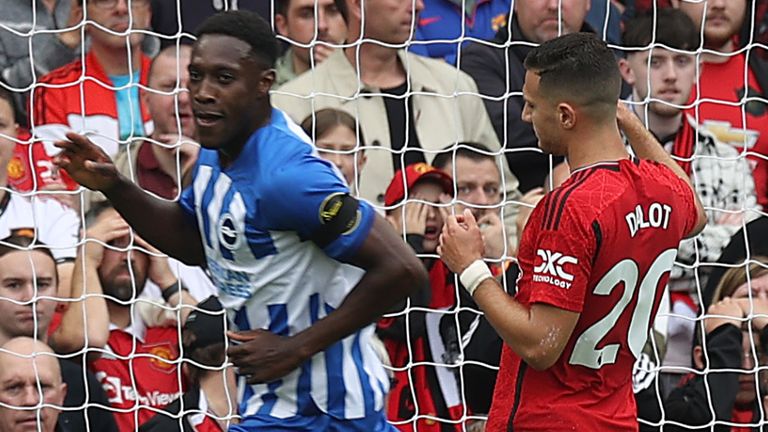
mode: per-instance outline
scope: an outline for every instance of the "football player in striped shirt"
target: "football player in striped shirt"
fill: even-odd
[[[201,149],[190,186],[177,203],[154,199],[117,173],[109,158],[85,137],[70,132],[68,140],[57,143],[63,150],[56,161],[80,184],[102,191],[141,236],[166,253],[188,264],[204,265],[219,288],[221,301],[239,332],[230,332],[229,358],[240,371],[240,423],[230,431],[275,430],[341,430],[392,431],[382,412],[389,378],[370,346],[374,320],[411,292],[427,284],[427,275],[418,259],[369,204],[354,198],[334,165],[319,158],[307,135],[282,112],[272,107],[268,94],[275,77],[276,39],[267,23],[250,12],[237,11],[215,14],[201,25],[189,67],[189,88]]]

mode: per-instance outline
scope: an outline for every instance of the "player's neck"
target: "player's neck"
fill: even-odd
[[[141,46],[132,47],[131,52],[131,59],[130,63],[126,50],[116,50],[110,47],[93,43],[90,49],[95,55],[104,71],[107,75],[124,75],[129,74],[131,67],[135,70],[139,70],[141,65]]]
[[[243,135],[237,136],[217,150],[219,158],[219,164],[223,170],[231,165],[239,156],[243,149],[254,133],[264,126],[268,125],[271,120],[272,107],[268,99],[260,108],[251,120],[253,127],[245,131]]]
[[[359,63],[361,81],[367,85],[384,89],[396,87],[404,83],[406,76],[405,71],[399,60],[396,49],[390,48],[375,44],[369,43],[365,43],[360,46],[359,52],[356,48],[349,48],[345,50],[345,56],[355,69]]]
[[[582,133],[575,133],[570,137],[570,141],[567,146],[568,152],[566,156],[569,165],[572,171],[587,166],[602,162],[615,161],[628,158],[629,157],[618,129],[615,125],[609,125],[597,126],[584,127]]]

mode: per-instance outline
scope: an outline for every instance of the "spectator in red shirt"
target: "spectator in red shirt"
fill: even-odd
[[[139,96],[139,85],[146,85],[150,60],[142,51],[143,31],[149,28],[151,13],[149,0],[91,0],[84,5],[88,21],[100,25],[86,24],[85,29],[91,43],[85,57],[55,70],[43,77],[31,96],[30,123],[33,135],[44,140],[48,155],[55,155],[59,151],[52,146],[52,141],[64,138],[64,133],[70,130],[89,132],[92,139],[112,157],[132,139],[145,136],[153,131],[148,111]],[[73,182],[69,181],[64,183],[69,190],[76,188]]]
[[[718,102],[703,102],[691,108],[691,112],[702,125],[725,143],[733,146],[741,152],[746,152],[752,159],[755,188],[759,203],[765,208],[768,203],[768,162],[764,159],[768,153],[768,105],[759,99],[765,99],[768,92],[768,65],[756,55],[747,56],[747,52],[735,53],[738,49],[738,35],[747,16],[748,0],[713,0],[706,2],[692,2],[672,0],[673,6],[685,12],[704,33],[704,47],[715,52],[704,52],[701,56],[703,63],[698,81],[698,94],[692,95],[692,101],[698,101],[702,99],[713,100]]]
[[[170,269],[167,259],[138,237],[132,237],[144,251],[131,244],[130,228],[114,209],[102,207],[91,210],[86,238],[87,245],[79,250],[75,265],[72,296],[76,298],[87,295],[82,305],[73,305],[63,316],[57,347],[64,352],[77,352],[87,345],[90,368],[101,382],[112,407],[126,411],[114,413],[121,432],[132,431],[154,414],[149,408],[161,408],[176,399],[184,389],[185,378],[174,362],[179,356],[178,330],[175,322],[165,320],[165,314],[158,313],[156,304],[136,299],[142,292],[148,280],[163,288],[161,294],[172,310],[181,304],[192,305],[197,303],[180,284]],[[190,310],[184,307],[179,311],[180,323],[184,321]]]

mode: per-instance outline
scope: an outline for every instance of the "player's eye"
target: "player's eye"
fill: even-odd
[[[202,78],[202,74],[201,74],[196,70],[193,69],[189,70],[189,80],[193,82],[196,82],[201,80]]]
[[[223,84],[228,84],[235,80],[235,76],[229,73],[222,73],[218,75],[218,81]]]

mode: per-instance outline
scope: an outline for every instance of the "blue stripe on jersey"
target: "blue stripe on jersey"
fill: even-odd
[[[287,304],[275,304],[266,306],[270,317],[270,321],[268,329],[271,333],[286,337],[289,335]],[[262,395],[263,404],[257,412],[261,415],[269,415],[275,405],[277,398],[276,392],[283,383],[280,379],[267,384],[268,392]]]
[[[352,345],[351,353],[353,358],[362,387],[363,396],[365,411],[367,413],[371,413],[375,411],[375,398],[374,391],[370,384],[369,377],[364,369],[364,365],[360,343],[360,337],[361,333],[359,330],[355,335]]]
[[[338,341],[325,350],[326,363],[326,368],[328,399],[328,413],[334,417],[341,418],[345,418],[345,408],[346,386],[344,380],[343,372],[344,363],[343,358],[344,354],[343,341]],[[325,303],[325,311],[327,316],[336,309]]]
[[[245,230],[246,239],[247,239],[249,247],[255,258],[260,259],[267,256],[277,254],[277,250],[274,245],[273,240],[269,232],[257,229],[254,224],[246,219]]]
[[[236,312],[234,320],[235,325],[239,331],[248,330],[252,329],[248,315],[247,307],[243,306]]]
[[[247,308],[244,306],[235,312],[234,324],[239,331],[250,330],[252,329],[249,318],[248,317]],[[239,404],[239,413],[243,413],[247,410],[248,402],[254,395],[253,386],[246,384],[241,402]]]
[[[318,414],[317,408],[312,401],[311,397],[312,383],[312,360],[304,363],[301,367],[301,372],[298,379],[297,386],[297,406],[299,414],[309,415],[310,408],[314,412],[314,416]],[[310,317],[311,325],[319,320],[319,294],[315,293],[310,295],[309,299]]]
[[[203,227],[201,234],[204,233],[203,237],[208,247],[212,247],[212,246],[209,234],[211,231],[211,223],[207,209],[214,195],[214,186],[219,176],[219,172],[213,171],[210,179],[204,192],[201,200],[202,206],[200,213],[201,213],[203,221]]]

